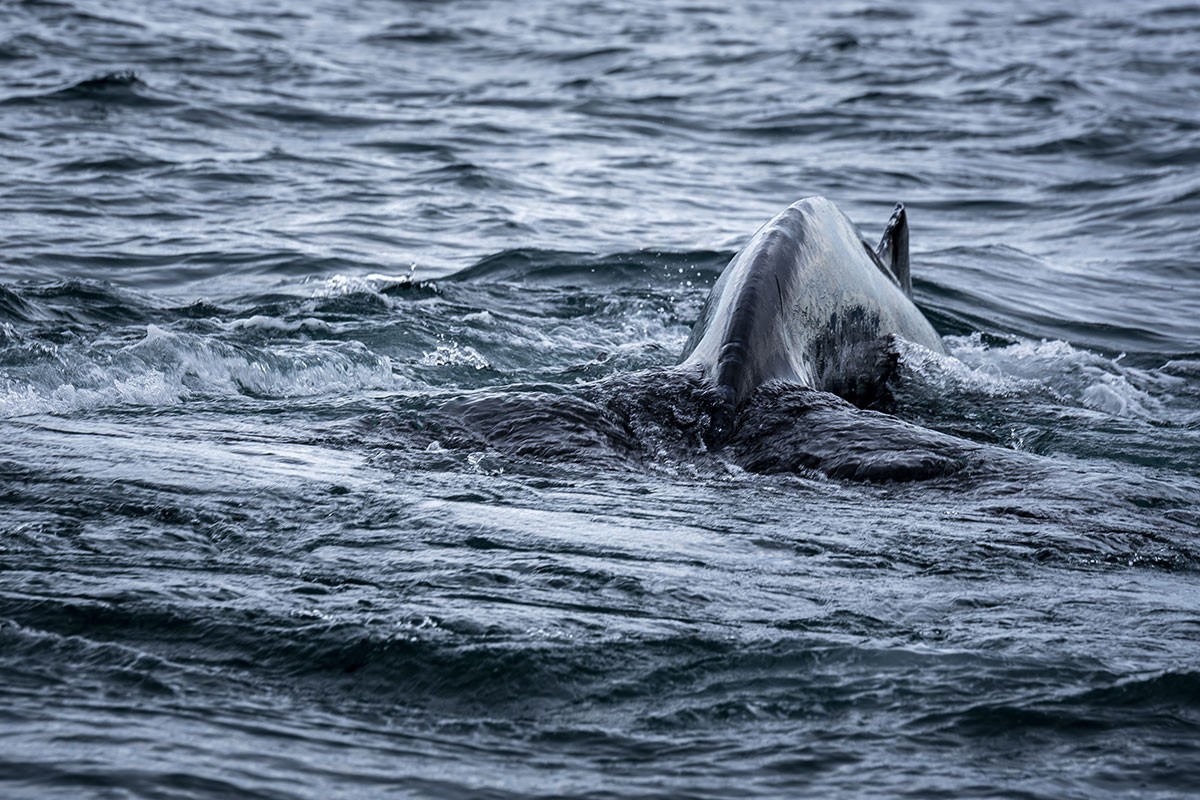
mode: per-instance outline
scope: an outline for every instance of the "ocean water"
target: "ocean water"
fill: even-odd
[[[178,2],[51,0],[0,3],[0,796],[18,798],[261,798],[1190,797],[1200,785],[1200,5],[1177,2],[735,2]],[[943,337],[950,358],[904,346],[889,417],[856,416],[827,397],[779,389],[754,418],[776,449],[765,455],[705,446],[697,394],[672,368],[716,275],[755,229],[794,199],[827,195],[874,239],[898,200],[909,206],[916,300]],[[830,464],[906,458],[895,430],[966,453],[960,469],[896,481]]]

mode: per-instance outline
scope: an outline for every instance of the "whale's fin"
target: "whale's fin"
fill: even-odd
[[[909,253],[909,233],[905,208],[903,204],[898,203],[886,226],[876,254],[883,265],[895,278],[906,295],[911,297],[912,293]]]

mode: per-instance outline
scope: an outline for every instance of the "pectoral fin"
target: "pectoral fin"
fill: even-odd
[[[905,207],[901,204],[897,204],[895,210],[888,222],[879,245],[875,252],[883,266],[891,272],[907,296],[911,297],[912,293],[909,253],[909,234]]]

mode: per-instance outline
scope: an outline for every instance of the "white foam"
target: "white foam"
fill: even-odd
[[[0,419],[41,414],[64,414],[117,405],[167,406],[177,404],[184,397],[180,386],[172,384],[164,373],[152,371],[115,380],[108,386],[83,387],[70,383],[62,383],[44,392],[32,385],[10,386],[0,393]]]
[[[304,331],[310,333],[328,333],[333,329],[327,322],[314,318],[307,318],[289,321],[263,315],[255,315],[245,319],[234,320],[223,326],[228,330],[253,329],[289,333]]]
[[[387,288],[412,284],[417,265],[411,264],[408,273],[396,275],[373,273],[365,275],[335,275],[323,280],[313,292],[313,297],[333,297],[364,292],[377,294]]]
[[[962,346],[955,346],[952,341],[948,341],[952,355],[945,356],[918,345],[901,340],[899,344],[902,363],[922,383],[943,393],[954,392],[981,394],[992,396],[1009,396],[1037,389],[1041,385],[1034,381],[1005,373],[1000,364],[974,356],[988,348],[976,337],[967,337],[968,343]]]
[[[1000,346],[988,345],[977,332],[967,337],[948,337],[946,341],[951,357],[943,356],[904,342],[901,351],[903,363],[922,383],[941,393],[970,393],[991,396],[1049,395],[1057,400],[1120,417],[1154,418],[1161,410],[1163,404],[1139,385],[1153,382],[1143,371],[1120,364],[1123,356],[1112,358],[1075,347],[1062,340],[1022,341]]]
[[[439,345],[435,350],[424,353],[419,362],[422,366],[469,366],[479,370],[490,368],[491,364],[473,347],[460,345],[456,341],[446,345]]]
[[[254,347],[232,344],[197,334],[174,332],[149,324],[143,339],[113,351],[93,345],[81,351],[59,350],[53,362],[45,362],[19,377],[8,377],[0,393],[0,417],[8,418],[45,413],[65,414],[107,406],[134,405],[160,407],[176,405],[196,397],[246,395],[271,398],[291,398],[395,388],[391,361],[356,342],[295,344]]]
[[[485,325],[493,325],[495,322],[495,318],[488,310],[483,310],[478,312],[467,314],[462,318],[464,322],[474,322]]]

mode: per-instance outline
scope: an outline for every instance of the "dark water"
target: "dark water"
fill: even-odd
[[[1200,6],[1171,2],[890,3],[112,2],[0,2],[0,794],[6,797],[1185,797],[1200,789],[1200,233]],[[909,204],[917,298],[954,357],[904,350],[892,419],[862,417],[804,392],[765,397],[754,421],[775,451],[708,450],[695,432],[704,405],[671,367],[719,269],[762,222],[806,194],[829,195],[874,237],[897,199]],[[913,481],[858,481],[838,465],[913,452],[897,431],[964,453],[955,470]]]

